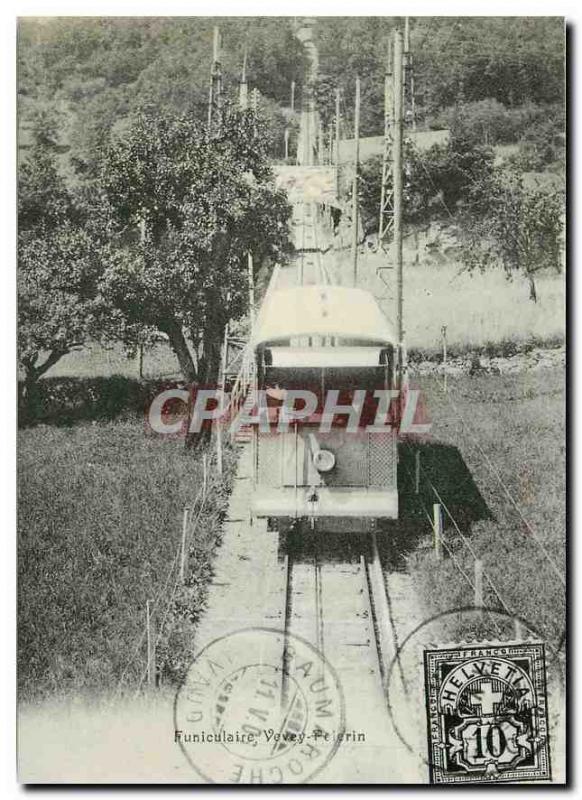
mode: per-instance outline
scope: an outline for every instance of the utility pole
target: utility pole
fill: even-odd
[[[251,338],[254,330],[255,318],[255,288],[254,271],[253,258],[250,250],[247,255],[247,265],[249,289],[249,312],[250,320]]]
[[[239,93],[239,108],[242,110],[246,110],[248,107],[248,86],[246,74],[247,60],[247,52],[246,48],[245,48],[240,86]]]
[[[353,281],[354,287],[357,286],[357,270],[358,248],[358,187],[359,165],[359,135],[360,113],[360,79],[356,76],[355,105],[354,132],[354,171],[352,197],[352,252],[353,274]]]
[[[219,115],[221,106],[222,80],[220,57],[220,32],[218,26],[215,26],[213,36],[213,57],[211,69],[211,77],[209,94],[208,117],[208,133],[212,134],[212,126],[215,121],[215,117]]]
[[[324,145],[323,128],[321,120],[319,118],[317,128],[317,137],[318,161],[319,165],[324,165]]]
[[[382,246],[388,239],[393,227],[393,189],[392,166],[392,133],[394,108],[392,40],[388,40],[388,53],[385,77],[384,106],[384,145],[379,223],[378,234],[378,247]]]
[[[330,166],[333,162],[333,146],[334,148],[333,139],[333,126],[330,121],[328,128],[328,137],[327,158],[327,162]]]
[[[154,688],[155,684],[155,646],[153,642],[153,632],[151,606],[151,602],[148,598],[146,601],[146,624],[147,638],[146,642],[147,650],[147,683],[150,688]]]
[[[335,172],[336,194],[336,198],[339,199],[340,193],[340,163],[339,165],[340,153],[340,89],[336,87],[335,104]]]
[[[401,31],[397,30],[394,34],[394,64],[393,68],[394,82],[394,117],[392,150],[393,160],[394,212],[393,238],[394,260],[396,271],[396,311],[398,348],[397,359],[397,389],[401,389],[403,368],[403,268],[402,231],[403,176],[402,155],[403,125],[403,44]]]

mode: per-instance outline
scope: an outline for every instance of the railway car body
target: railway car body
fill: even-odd
[[[252,343],[255,358],[258,394],[266,398],[267,411],[265,424],[252,426],[254,489],[251,507],[253,516],[270,520],[272,528],[285,532],[303,522],[321,532],[360,532],[374,530],[379,519],[396,519],[398,514],[397,469],[397,435],[394,427],[387,425],[378,430],[369,430],[378,410],[369,404],[377,389],[389,390],[393,386],[395,335],[372,294],[361,289],[319,285],[274,291],[262,308],[256,323]],[[289,412],[281,425],[281,398],[305,391],[317,397],[317,405],[307,415],[295,420]],[[329,409],[339,411],[330,418]],[[359,391],[359,402],[353,402]]]

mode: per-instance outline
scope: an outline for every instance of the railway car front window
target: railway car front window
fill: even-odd
[[[262,388],[266,390],[267,405],[274,409],[281,406],[288,390],[313,392],[317,399],[317,408],[313,415],[302,420],[300,424],[312,424],[320,421],[327,400],[334,389],[333,397],[338,405],[349,405],[353,403],[356,391],[364,392],[364,403],[360,419],[362,425],[373,424],[377,409],[378,401],[374,394],[376,389],[387,389],[387,371],[385,365],[366,369],[340,368],[286,369],[266,366]],[[341,427],[347,423],[347,415],[338,415],[334,422],[334,426]],[[304,406],[300,399],[295,409],[299,410]],[[275,413],[271,415],[273,423],[279,416]]]

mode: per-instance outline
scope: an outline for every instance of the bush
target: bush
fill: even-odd
[[[429,119],[429,127],[436,129],[449,128],[453,135],[471,139],[481,144],[496,145],[517,143],[528,137],[533,129],[549,124],[563,133],[565,125],[563,106],[558,104],[542,105],[531,103],[511,108],[492,98],[448,107]]]
[[[154,396],[168,385],[167,381],[157,380],[137,380],[118,375],[109,377],[85,378],[45,378],[38,382],[35,406],[32,408],[22,393],[23,382],[19,382],[19,423],[21,427],[39,423],[49,423],[57,425],[67,425],[84,420],[111,420],[123,414],[143,414]]]

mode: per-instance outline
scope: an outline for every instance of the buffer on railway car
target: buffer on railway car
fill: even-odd
[[[357,532],[374,530],[377,520],[398,518],[397,468],[397,418],[377,432],[368,430],[377,417],[376,389],[387,396],[394,385],[396,335],[371,293],[361,289],[332,286],[310,286],[274,291],[259,313],[251,343],[256,365],[257,387],[267,406],[268,425],[253,425],[254,491],[251,506],[253,516],[270,519],[271,527],[283,532],[306,521],[315,530]],[[301,401],[302,392],[315,397],[312,407]],[[297,406],[289,410],[288,397],[299,398]],[[399,413],[390,407],[387,415]]]

